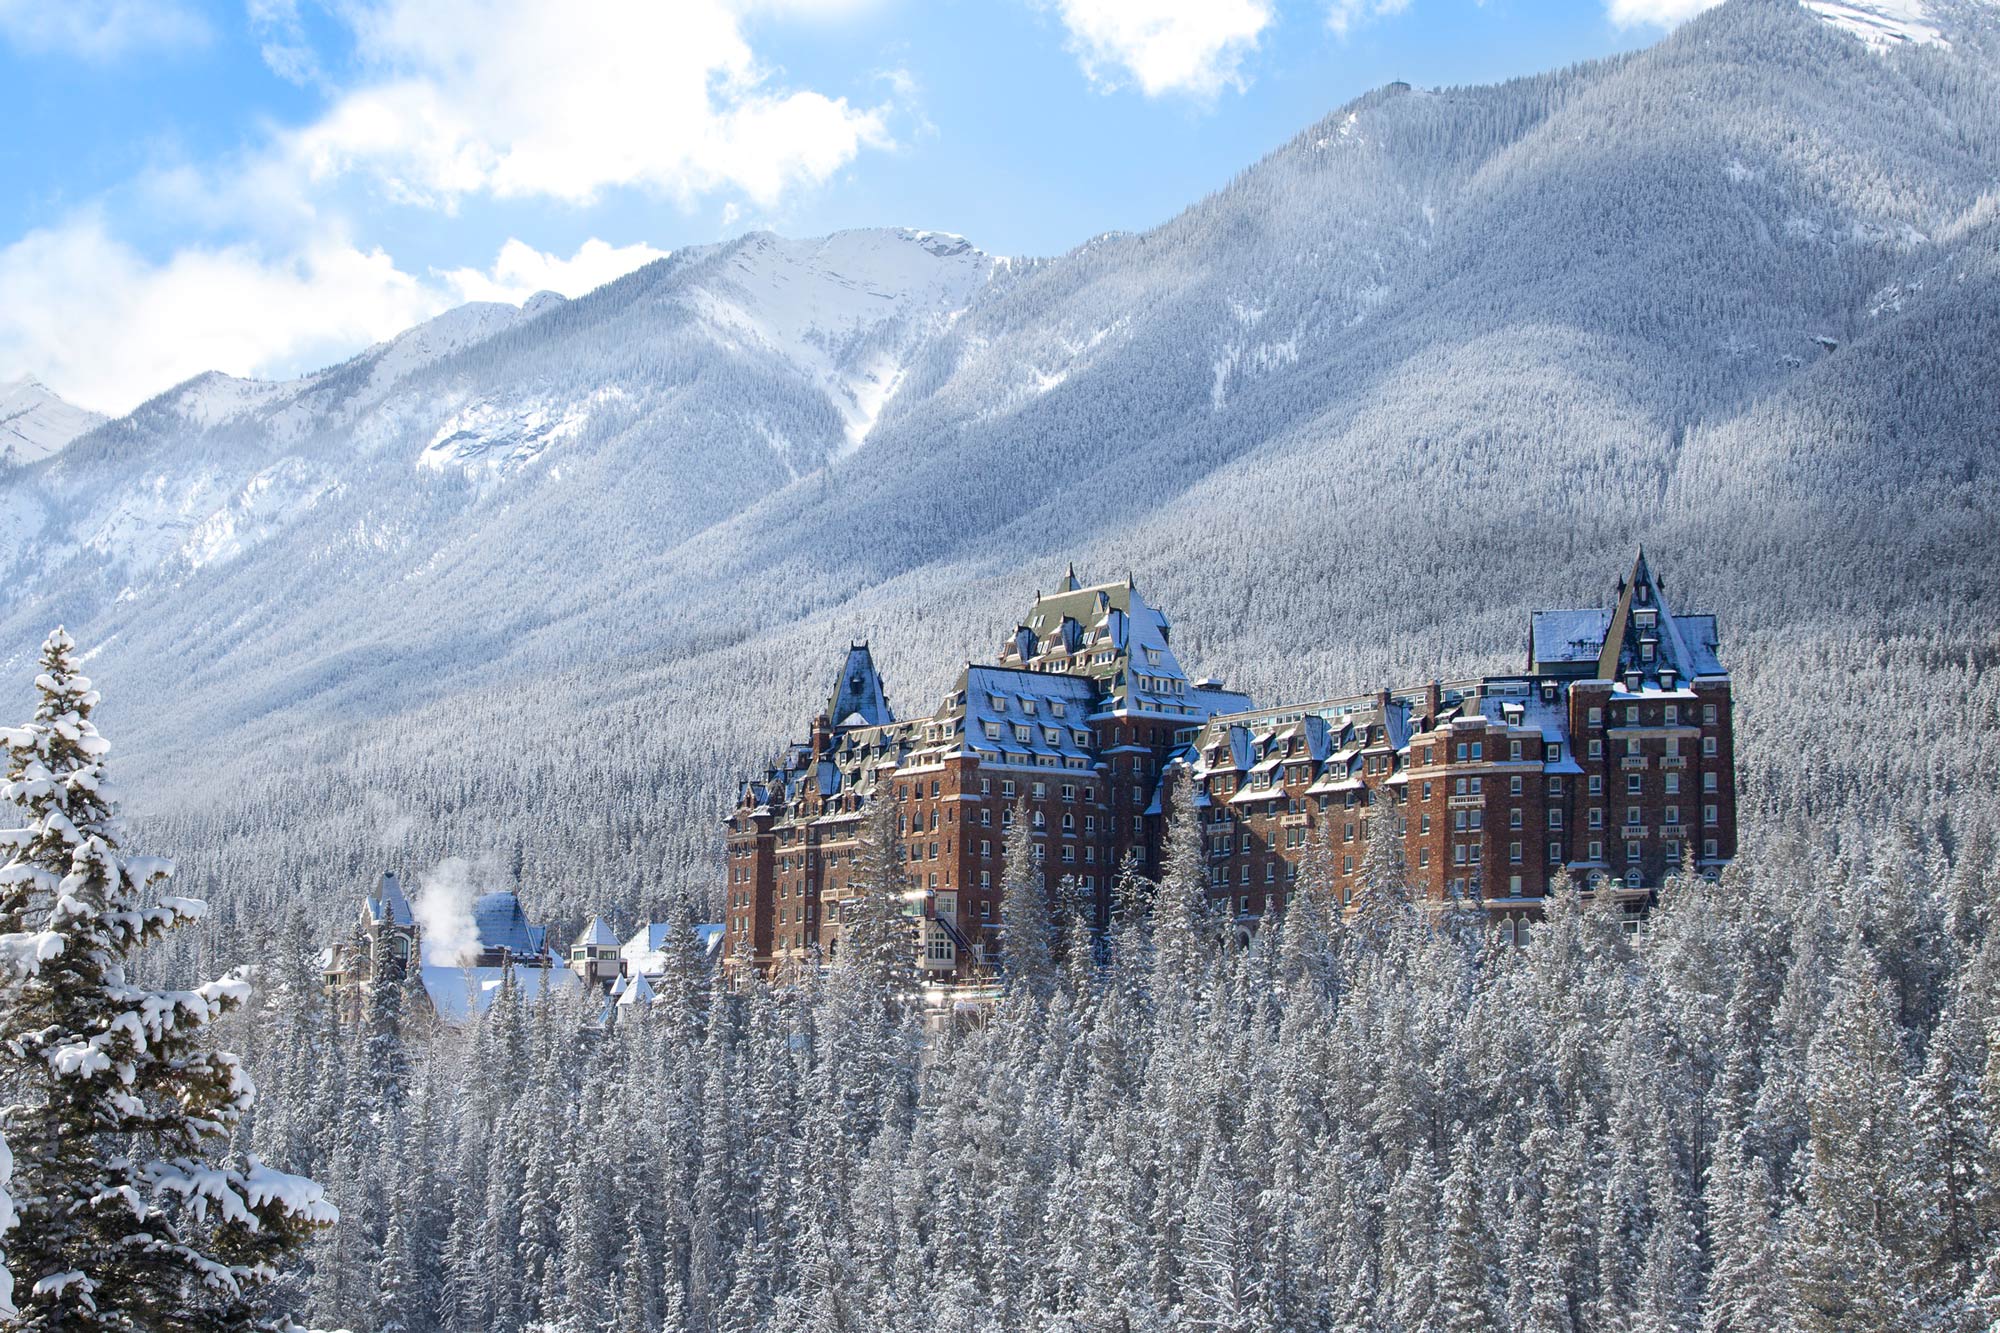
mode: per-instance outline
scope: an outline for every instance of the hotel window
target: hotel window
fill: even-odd
[[[1602,757],[1602,743],[1601,739],[1593,738],[1588,743],[1588,754],[1590,758],[1596,759]]]
[[[1461,796],[1466,795],[1468,790],[1468,780],[1463,777],[1455,779],[1454,790],[1454,794]]]
[[[1470,851],[1470,858],[1473,863],[1479,863],[1482,858],[1483,843],[1472,843]]]
[[[1718,807],[1714,804],[1707,804],[1703,806],[1704,814],[1704,824],[1715,824],[1719,822],[1718,815]]]
[[[1060,717],[1065,716],[1065,706],[1063,702],[1059,701],[1052,701],[1050,707],[1050,711],[1053,716]]]
[[[1594,726],[1602,724],[1602,709],[1598,707],[1589,708],[1588,717],[1589,724]]]
[[[1558,842],[1550,842],[1547,847],[1547,856],[1551,866],[1562,862],[1562,844]]]
[[[1022,702],[1022,709],[1024,713],[1032,716],[1037,712],[1035,700],[1025,698]]]
[[[1711,703],[1703,706],[1702,718],[1705,725],[1714,725],[1717,720],[1717,707]]]
[[[1509,781],[1509,795],[1520,796],[1524,791],[1524,779],[1519,775],[1512,775]]]
[[[1510,759],[1516,761],[1522,760],[1523,755],[1522,742],[1518,740],[1514,740],[1510,742]]]
[[[993,711],[1001,713],[1005,712],[1007,708],[1006,700],[1002,696],[996,695],[992,695],[988,697],[990,705]]]
[[[1594,829],[1603,827],[1603,807],[1592,807],[1589,812],[1589,826]]]
[[[1510,808],[1509,817],[1509,828],[1514,829],[1519,829],[1523,827],[1523,811],[1518,807]]]
[[[1664,775],[1664,792],[1670,795],[1679,793],[1680,787],[1680,776],[1678,772],[1669,772]]]
[[[991,778],[982,777],[980,780],[980,785],[979,789],[982,794],[991,794]]]
[[[1556,763],[1560,761],[1561,751],[1560,745],[1552,743],[1544,746],[1544,762],[1549,763]]]
[[[1431,818],[1429,814],[1422,814],[1420,817],[1420,834],[1427,835],[1430,831],[1430,822]]]
[[[1472,757],[1475,761],[1481,759],[1483,755],[1483,742],[1472,742]]]
[[[1561,777],[1551,777],[1547,783],[1547,791],[1550,796],[1560,796],[1563,791],[1563,782]]]
[[[980,880],[980,886],[983,888],[991,886],[991,871],[983,869],[979,872]]]
[[[1468,827],[1468,812],[1462,809],[1454,812],[1454,829],[1462,831]]]
[[[1512,841],[1509,847],[1509,855],[1510,863],[1518,864],[1523,861],[1522,843],[1518,841]]]
[[[1563,824],[1563,811],[1559,808],[1551,808],[1548,812],[1548,827],[1553,828],[1561,828]]]
[[[1465,864],[1468,857],[1468,849],[1466,844],[1454,844],[1454,864]]]
[[[1062,816],[1062,829],[1067,833],[1073,832],[1075,827],[1075,820],[1073,815],[1065,812]]]
[[[1678,805],[1671,805],[1664,807],[1663,822],[1667,825],[1678,825],[1680,821],[1680,813]]]
[[[1717,774],[1712,771],[1703,773],[1703,791],[1714,792],[1718,787]]]
[[[1418,854],[1418,863],[1419,867],[1428,867],[1429,848],[1420,848]]]
[[[1639,795],[1642,790],[1642,778],[1638,773],[1627,775],[1627,792],[1631,795]]]
[[[1462,761],[1468,759],[1469,749],[1468,743],[1460,742],[1457,746],[1457,758]]]
[[[1626,807],[1626,823],[1628,827],[1636,827],[1640,825],[1642,814],[1640,807]]]
[[[990,739],[1000,739],[1000,725],[997,721],[988,720],[983,722],[982,726],[985,736]]]
[[[1428,780],[1424,780],[1421,785],[1421,799],[1425,801],[1432,799],[1432,783]]]
[[[1590,794],[1595,795],[1601,794],[1603,787],[1602,776],[1598,774],[1593,774],[1588,777],[1587,789]]]
[[[1073,846],[1069,845],[1064,845],[1061,850],[1061,858],[1063,862],[1073,864],[1075,860],[1075,850]]]
[[[1676,705],[1667,703],[1664,707],[1664,725],[1669,726],[1678,725],[1678,710]]]
[[[1076,797],[1076,790],[1073,784],[1063,784],[1060,789],[1061,795],[1061,799],[1066,802],[1073,802]]]
[[[1711,735],[1706,735],[1702,738],[1703,744],[1703,755],[1712,757],[1717,754],[1717,742],[1715,737]]]
[[[1706,839],[1703,844],[1705,856],[1711,859],[1718,857],[1718,842],[1714,839]]]
[[[1628,841],[1626,845],[1626,853],[1628,862],[1638,862],[1642,860],[1642,845],[1635,841]]]
[[[1588,859],[1594,862],[1603,860],[1603,842],[1594,840],[1588,843]]]

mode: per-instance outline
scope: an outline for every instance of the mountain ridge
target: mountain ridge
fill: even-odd
[[[1793,706],[1788,680],[1856,627],[1903,638],[1979,627],[1995,561],[1978,536],[1995,512],[2000,265],[1991,182],[2000,172],[2000,115],[1986,97],[2000,44],[1972,12],[1941,42],[1870,46],[1786,0],[1729,0],[1648,50],[1482,88],[1382,88],[1333,111],[1158,229],[1093,238],[1061,256],[960,272],[856,335],[853,282],[772,346],[728,332],[752,299],[730,266],[826,244],[749,238],[684,251],[445,353],[367,399],[374,349],[315,382],[321,424],[284,439],[265,404],[187,432],[161,399],[0,490],[0,550],[17,595],[0,619],[16,667],[55,618],[97,643],[138,785],[216,873],[266,874],[213,832],[281,791],[314,810],[299,873],[322,885],[376,837],[373,793],[424,813],[421,850],[502,845],[524,877],[595,865],[640,895],[711,883],[712,825],[729,777],[793,727],[796,699],[821,692],[826,645],[869,635],[902,707],[921,708],[1062,565],[1137,577],[1182,626],[1191,668],[1278,698],[1506,666],[1524,609],[1596,602],[1600,580],[1643,539],[1682,593],[1723,614],[1750,732]],[[167,456],[194,461],[153,509],[124,508],[92,488]],[[842,388],[893,362],[898,370],[856,449]],[[585,817],[570,783],[587,771],[620,793],[615,815]],[[502,818],[521,801],[563,814],[523,831]],[[201,758],[213,777],[165,780]]]

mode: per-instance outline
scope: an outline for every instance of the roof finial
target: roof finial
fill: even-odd
[[[1073,561],[1067,563],[1062,585],[1063,591],[1074,591],[1080,587],[1080,583],[1076,574]]]

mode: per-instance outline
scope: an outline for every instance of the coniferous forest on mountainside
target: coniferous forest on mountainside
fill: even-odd
[[[34,461],[0,465],[0,724],[31,717],[43,636],[64,622],[93,684],[132,854],[168,856],[206,919],[159,935],[133,964],[137,984],[190,987],[254,963],[255,993],[214,997],[213,1028],[262,1093],[220,1138],[320,1185],[338,1209],[270,1288],[271,1309],[319,1330],[1129,1332],[1151,1329],[1628,1332],[2000,1328],[2000,17],[1979,0],[1929,0],[1945,42],[1869,45],[1792,0],[1728,0],[1644,51],[1483,88],[1383,88],[1339,109],[1164,225],[1043,259],[998,259],[941,232],[856,232],[814,243],[763,235],[676,254],[579,299],[457,312],[337,367],[278,386],[202,376]],[[1009,899],[1019,956],[991,1015],[926,1031],[879,959],[726,988],[684,947],[646,1011],[558,996],[455,1027],[342,1023],[322,991],[321,956],[387,868],[411,879],[456,856],[566,941],[586,923],[719,920],[722,818],[743,778],[804,730],[853,639],[868,638],[899,716],[924,715],[1072,561],[1087,580],[1134,575],[1188,668],[1273,703],[1522,667],[1533,608],[1602,605],[1641,542],[1680,608],[1714,612],[1734,687],[1741,854],[1717,882],[1677,876],[1637,935],[1576,893],[1558,893],[1527,948],[1504,948],[1415,909],[1385,861],[1359,916],[1343,916],[1314,867],[1247,947],[1203,914],[1198,837],[1180,814],[1157,883],[1127,880],[1113,931],[1092,940],[1045,885]],[[815,326],[780,296],[848,276],[895,297]]]

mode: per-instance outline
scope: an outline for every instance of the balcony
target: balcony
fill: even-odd
[[[1635,771],[1644,769],[1649,765],[1646,757],[1642,755],[1626,755],[1621,758],[1620,766],[1623,771]]]
[[[1483,808],[1485,801],[1484,793],[1452,794],[1448,799],[1447,804],[1449,808]]]
[[[1279,820],[1280,827],[1305,827],[1309,821],[1309,816],[1305,813],[1282,815]]]
[[[1680,755],[1666,755],[1661,758],[1661,768],[1666,769],[1684,769],[1687,765],[1687,757]]]

